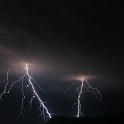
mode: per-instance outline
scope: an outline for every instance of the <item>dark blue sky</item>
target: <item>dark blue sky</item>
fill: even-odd
[[[80,81],[64,96],[60,95],[75,81],[68,78],[80,75],[91,75],[97,77],[94,79],[89,81],[92,86],[97,88],[102,92],[103,100],[108,108],[108,112],[116,116],[124,110],[124,102],[123,98],[124,94],[123,87],[124,89],[123,69],[124,65],[123,54],[123,43],[124,37],[122,32],[124,27],[123,20],[123,7],[121,3],[116,1],[92,1],[68,0],[62,1],[52,0],[10,0],[1,0],[0,5],[0,74],[2,79],[6,73],[6,70],[11,67],[18,70],[14,77],[15,70],[12,70],[10,80],[16,79],[20,69],[24,68],[23,64],[27,62],[31,63],[31,67],[33,71],[34,77],[45,90],[48,93],[43,95],[43,100],[49,103],[47,105],[51,112],[69,117],[74,115],[76,113],[76,109],[71,109],[71,105],[77,100],[77,92],[75,89],[80,86]],[[93,95],[84,90],[82,98],[82,110],[85,116],[98,116],[106,113],[102,105],[97,101]],[[16,99],[17,95],[6,95],[4,101],[0,105],[0,112],[1,110],[0,118],[6,119],[12,117],[13,121],[19,110],[20,103]],[[34,115],[28,114],[27,118],[37,115],[37,110],[34,110]],[[0,94],[4,85],[0,81]],[[15,103],[17,102],[17,106],[8,106]],[[16,93],[20,95],[19,91],[15,88]],[[39,91],[41,95],[42,98],[42,91]]]

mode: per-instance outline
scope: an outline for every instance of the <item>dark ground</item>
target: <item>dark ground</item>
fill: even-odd
[[[116,117],[109,115],[107,115],[95,118],[90,118],[86,117],[78,118],[74,117],[76,118],[72,117],[74,118],[67,118],[59,116],[56,116],[52,118],[52,119],[47,122],[47,124],[67,124],[65,123],[70,124],[72,123],[77,124],[120,124],[124,123],[124,112],[122,113],[118,116]]]

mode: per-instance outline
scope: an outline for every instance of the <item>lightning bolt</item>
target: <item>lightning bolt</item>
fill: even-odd
[[[13,85],[21,81],[22,83],[21,88],[22,86],[22,94],[23,96],[22,101],[21,105],[22,104],[20,112],[21,113],[17,116],[18,118],[21,114],[24,119],[24,110],[25,112],[24,105],[24,101],[25,97],[24,90],[24,77],[27,76],[28,78],[28,82],[29,82],[27,86],[26,85],[27,89],[30,85],[31,89],[32,87],[33,95],[29,103],[31,104],[29,108],[30,111],[30,107],[31,109],[33,99],[36,98],[38,99],[40,105],[39,109],[41,113],[41,115],[43,114],[44,119],[46,118],[45,115],[46,112],[48,118],[52,118],[52,116],[50,112],[49,112],[47,107],[46,107],[44,103],[41,99],[36,91],[34,86],[33,83],[33,82],[37,84],[38,87],[44,91],[32,77],[29,73],[29,69],[28,64],[26,64],[25,68],[25,72],[27,72],[16,81],[12,83],[11,84],[9,89],[7,91],[7,89],[9,82],[9,74],[10,68],[7,72],[7,78],[6,76],[7,83],[6,83],[3,91],[0,95],[0,101],[2,101],[2,97],[5,93],[6,94],[10,93],[11,89],[12,89]],[[41,108],[42,106],[42,110],[41,112]]]
[[[41,107],[42,105],[43,109],[43,115],[45,110],[46,112],[47,113],[49,118],[53,118],[52,117],[46,106],[45,106],[43,102],[40,98],[35,89],[31,80],[33,78],[29,75],[29,71],[28,64],[26,64],[26,73],[29,78],[29,85],[31,85],[33,92],[36,97],[39,101]]]
[[[97,88],[93,88],[93,87],[92,88],[88,81],[86,80],[86,85],[84,84],[84,79],[82,79],[82,83],[81,82],[80,91],[79,90],[78,101],[77,104],[78,104],[78,113],[77,113],[76,117],[78,117],[79,118],[80,117],[80,114],[82,116],[83,115],[84,116],[81,111],[81,102],[80,103],[81,95],[82,95],[82,89],[83,89],[83,87],[87,89],[87,91],[89,91],[89,92],[93,93],[98,101],[100,101],[101,103],[103,103],[104,106],[106,110],[106,106],[105,103],[103,102],[103,100],[102,100],[102,96],[100,92]],[[87,86],[86,86],[87,85]]]
[[[80,89],[78,97],[78,112],[76,116],[79,118],[81,114],[82,115],[83,115],[81,111],[81,104],[80,100],[82,92],[83,86],[83,82],[84,80],[82,78],[82,83]]]
[[[102,96],[99,90],[98,89],[91,86],[88,81],[82,78],[81,82],[82,80],[80,87],[75,89],[78,91],[78,97],[77,102],[72,105],[72,109],[74,105],[77,105],[77,112],[76,117],[78,118],[84,116],[84,114],[82,114],[81,107],[81,99],[83,88],[86,88],[88,92],[90,92],[94,94],[97,100],[103,104],[106,110],[106,106],[102,99]],[[68,90],[70,90],[72,86],[75,86],[73,85],[78,84],[76,83],[78,82],[74,83],[68,88],[67,88],[63,94],[66,94]]]

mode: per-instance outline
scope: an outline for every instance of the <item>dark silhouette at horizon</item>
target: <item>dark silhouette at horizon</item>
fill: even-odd
[[[122,113],[117,116],[113,116],[109,114],[102,116],[92,118],[94,117],[84,117],[76,118],[78,117],[67,118],[63,116],[55,116],[46,123],[47,124],[65,124],[65,123],[69,124],[73,123],[74,124],[120,124],[124,123],[124,110]]]

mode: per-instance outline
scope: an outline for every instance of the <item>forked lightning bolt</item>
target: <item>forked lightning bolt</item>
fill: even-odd
[[[81,104],[80,100],[82,92],[83,85],[83,81],[84,81],[82,78],[82,83],[80,89],[78,97],[78,111],[77,116],[79,119],[80,115],[83,115],[81,111]]]
[[[81,107],[81,97],[83,89],[84,88],[86,88],[88,92],[90,92],[94,94],[97,100],[101,102],[101,104],[102,102],[106,110],[106,107],[102,99],[102,96],[99,90],[96,88],[91,87],[91,86],[87,80],[84,80],[82,77],[82,81],[81,84],[79,88],[75,88],[78,90],[78,98],[77,102],[73,104],[74,105],[72,106],[77,105],[77,113],[76,117],[78,118],[85,115],[82,114]],[[77,84],[75,83],[74,83],[62,94],[66,94],[67,91],[70,90],[71,87],[75,85],[73,84]]]
[[[91,87],[91,86],[87,80],[86,79],[86,84],[85,86],[84,81],[82,78],[82,84],[81,84],[79,93],[78,98],[78,104],[77,102],[78,106],[78,112],[76,116],[79,118],[81,114],[81,117],[83,115],[84,116],[81,111],[81,101],[80,100],[82,92],[83,87],[87,89],[87,91],[91,92],[95,95],[96,99],[102,103],[103,103],[103,104],[106,110],[106,106],[102,99],[102,96],[99,90],[96,88]],[[86,87],[86,85],[87,85],[87,86]]]
[[[21,83],[22,89],[22,96],[23,94],[22,102],[22,106],[20,112],[20,114],[18,116],[22,115],[23,119],[24,117],[24,104],[23,103],[25,98],[24,89],[24,77],[27,76],[28,78],[29,84],[25,87],[27,87],[31,86],[33,93],[33,95],[29,103],[32,105],[32,102],[34,98],[37,98],[39,102],[40,106],[39,109],[41,113],[41,106],[43,110],[42,112],[44,119],[45,117],[45,113],[46,113],[48,118],[52,118],[51,114],[48,110],[44,103],[39,96],[34,87],[33,82],[37,84],[39,88],[39,85],[37,83],[32,77],[29,73],[29,69],[28,64],[26,64],[25,69],[26,73],[16,81],[12,83],[11,84],[9,89],[7,91],[7,87],[9,83],[9,74],[10,68],[7,72],[7,77],[6,78],[7,82],[2,93],[0,95],[0,100],[2,100],[2,96],[5,94],[9,93],[11,90],[14,84],[18,83],[18,82],[22,81],[22,85]],[[29,110],[31,107],[30,105]]]
[[[6,84],[5,84],[3,92],[0,95],[0,101],[2,101],[2,98],[4,94],[6,94],[10,93],[11,90],[14,84],[19,83],[21,81],[22,92],[23,98],[22,97],[22,101],[21,105],[22,104],[19,115],[18,116],[22,115],[23,119],[24,117],[24,111],[25,113],[24,105],[24,101],[26,97],[24,91],[24,86],[28,87],[27,88],[31,87],[33,92],[33,96],[31,98],[29,102],[30,104],[29,109],[29,111],[32,105],[33,100],[36,98],[38,99],[40,106],[39,104],[39,109],[41,113],[40,115],[43,115],[45,121],[46,117],[45,115],[47,115],[48,118],[52,118],[52,116],[50,112],[48,110],[44,103],[40,98],[37,92],[36,91],[34,86],[33,83],[37,84],[38,87],[44,91],[39,85],[33,78],[30,74],[29,72],[29,68],[27,63],[25,67],[25,72],[19,79],[14,82],[11,83],[11,84],[9,88],[9,74],[10,68],[7,72],[7,75],[5,80],[0,82],[8,81],[7,82]],[[106,109],[106,107],[102,99],[102,97],[100,91],[96,88],[91,87],[91,86],[87,80],[85,80],[82,78],[81,86],[78,89],[78,98],[77,103],[76,103],[73,105],[77,104],[77,113],[76,117],[78,117],[78,118],[85,115],[82,114],[81,107],[81,99],[83,88],[84,88],[88,89],[86,90],[94,94],[97,100],[103,103],[105,107]],[[26,75],[28,78],[28,85],[24,85],[24,79]],[[66,94],[67,91],[73,86],[77,83],[78,82],[74,83],[62,94]],[[42,111],[41,109],[42,107]]]

